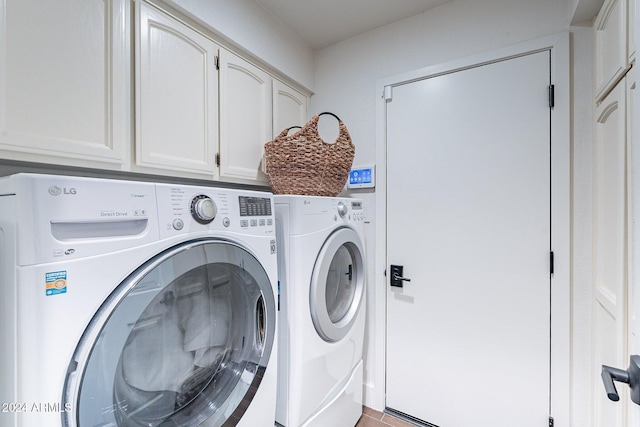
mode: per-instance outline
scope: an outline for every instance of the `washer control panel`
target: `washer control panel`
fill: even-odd
[[[272,209],[272,198],[270,194],[257,191],[182,185],[156,184],[158,203],[158,208],[161,234],[169,235],[197,231],[225,230],[260,235],[275,233],[275,222]]]
[[[271,198],[263,197],[255,197],[239,196],[240,220],[240,224],[242,228],[251,227],[272,226],[273,224]]]

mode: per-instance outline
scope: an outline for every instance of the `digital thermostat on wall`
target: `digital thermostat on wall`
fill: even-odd
[[[349,179],[347,184],[347,188],[371,188],[375,187],[375,166],[364,166],[366,167],[351,168],[349,175]]]

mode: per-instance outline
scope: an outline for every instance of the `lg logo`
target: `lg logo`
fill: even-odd
[[[49,194],[53,195],[54,196],[58,196],[62,194],[69,195],[73,195],[77,194],[77,190],[74,188],[61,188],[57,186],[50,186],[48,190]]]

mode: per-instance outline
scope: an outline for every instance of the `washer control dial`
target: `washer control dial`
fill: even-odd
[[[198,223],[205,224],[212,222],[216,215],[217,209],[214,201],[208,196],[200,194],[194,197],[191,202],[191,213],[193,217]]]
[[[340,217],[344,218],[348,212],[348,208],[345,203],[341,202],[339,202],[337,206],[337,210]]]

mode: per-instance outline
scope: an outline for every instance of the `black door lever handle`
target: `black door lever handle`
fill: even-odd
[[[603,365],[601,375],[608,398],[613,401],[619,401],[620,398],[614,383],[616,381],[623,383],[629,384],[629,375],[628,371],[623,370]]]
[[[403,282],[410,282],[411,279],[403,277],[403,266],[395,265],[391,265],[391,276],[390,285],[396,287],[403,287]]]
[[[632,355],[630,358],[630,363],[629,367],[626,371],[608,366],[603,365],[601,375],[608,398],[613,401],[619,401],[620,398],[615,386],[614,381],[628,384],[631,390],[630,396],[632,401],[640,406],[640,355]]]

